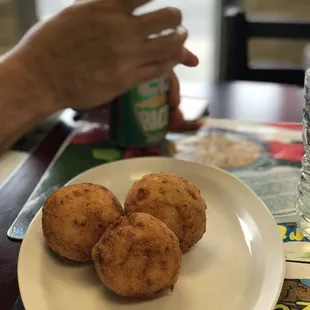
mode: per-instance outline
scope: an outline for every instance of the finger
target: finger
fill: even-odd
[[[186,28],[182,27],[178,27],[175,32],[169,34],[164,36],[160,36],[156,38],[148,39],[146,40],[145,45],[146,49],[153,50],[159,49],[161,50],[166,49],[169,47],[173,47],[173,45],[177,44],[177,48],[185,42],[188,36],[188,32]]]
[[[171,107],[172,108],[176,108],[179,106],[180,102],[180,92],[179,81],[174,71],[173,73],[172,71],[170,83],[170,88],[168,94],[168,101]]]
[[[183,123],[181,123],[177,126],[173,126],[173,125],[170,126],[170,130],[176,132],[194,131],[201,129],[200,128],[202,127],[203,123],[198,121],[183,121]]]
[[[139,28],[142,29],[142,35],[147,36],[160,33],[164,30],[169,29],[175,29],[182,24],[182,15],[180,10],[176,8],[172,7],[168,7],[150,13],[138,16],[136,18],[139,24]]]
[[[182,64],[189,67],[195,67],[199,64],[199,60],[198,57],[186,48],[184,46],[182,53],[181,60],[181,64]]]
[[[180,30],[172,34],[162,37],[147,40],[143,48],[142,54],[143,56],[141,60],[145,62],[164,61],[172,57],[172,55],[179,55],[180,61],[182,56],[182,47],[188,35],[186,30]]]
[[[144,65],[159,63],[163,63],[173,59],[177,60],[177,63],[181,63],[182,55],[182,47],[181,47],[177,50],[173,49],[161,50],[155,50],[149,51],[151,50],[144,51],[141,56],[138,60],[141,66]]]
[[[171,59],[171,60],[161,63],[154,63],[146,65],[140,67],[134,76],[134,78],[133,85],[137,85],[141,83],[147,82],[155,78],[157,78],[161,76],[170,76],[173,68],[178,62],[178,60],[176,59]]]
[[[191,122],[189,122],[185,121],[183,115],[179,108],[175,109],[173,109],[171,110],[170,121],[169,126],[171,131],[179,132],[186,131],[192,131],[197,130],[202,126],[202,122],[197,121]]]
[[[172,129],[178,128],[183,124],[184,120],[183,114],[182,113],[179,108],[175,109],[171,109],[170,116],[169,124],[169,128]]]
[[[153,0],[123,0],[123,2],[128,11],[131,13],[137,8],[152,1]]]

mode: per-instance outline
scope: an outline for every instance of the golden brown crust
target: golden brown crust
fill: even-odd
[[[98,241],[108,225],[125,214],[122,207],[115,195],[103,186],[86,183],[64,186],[56,191],[48,198],[43,207],[42,212],[42,228],[45,239],[51,249],[64,259],[71,261],[86,262],[91,260],[91,251],[94,244]]]
[[[200,190],[195,185],[185,178],[168,173],[153,173],[144,176],[138,181],[134,183],[126,198],[124,206],[127,213],[138,212],[143,212],[148,213],[156,217],[165,223],[178,237],[182,251],[186,251],[200,240],[206,231],[206,203],[200,194]]]
[[[181,267],[182,256],[178,240],[174,233],[163,223],[151,215],[142,213],[134,213],[120,219],[116,224],[108,227],[100,240],[93,248],[92,255],[97,273],[104,284],[119,295],[131,297],[145,297],[150,296],[157,292],[173,288],[178,278]]]

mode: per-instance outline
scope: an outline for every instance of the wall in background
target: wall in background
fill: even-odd
[[[7,0],[6,1],[2,0],[0,2],[0,54],[3,54],[13,46],[15,45],[18,40],[18,30],[17,21],[16,8],[13,1]]]

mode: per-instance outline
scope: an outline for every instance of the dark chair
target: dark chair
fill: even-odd
[[[225,8],[222,29],[222,40],[220,78],[227,81],[237,80],[270,82],[303,86],[304,80],[304,68],[293,66],[292,67],[265,65],[255,65],[249,63],[248,54],[248,41],[252,38],[278,38],[294,40],[301,39],[310,39],[310,23],[297,21],[282,21],[260,20],[251,20],[246,17],[246,12],[241,8],[234,6],[229,6]]]

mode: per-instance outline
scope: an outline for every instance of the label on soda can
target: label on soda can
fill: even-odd
[[[117,145],[124,146],[146,147],[149,145],[159,144],[164,139],[168,129],[169,117],[169,107],[167,94],[169,89],[169,78],[162,77],[143,84],[142,84],[125,94],[119,97],[116,101],[111,104],[110,111],[110,137]]]

